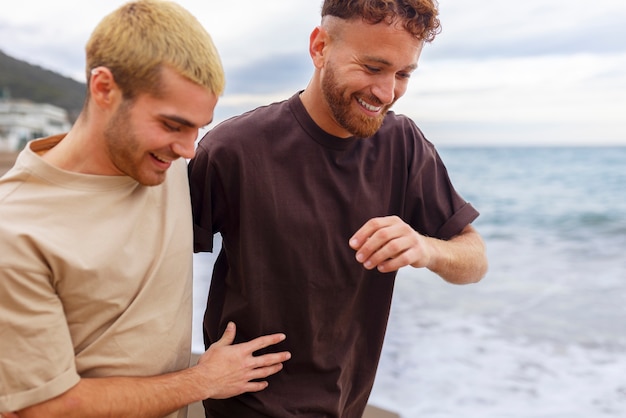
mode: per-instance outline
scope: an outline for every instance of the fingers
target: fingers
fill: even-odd
[[[261,356],[254,357],[254,363],[253,365],[256,369],[271,368],[275,366],[280,366],[282,369],[282,363],[290,359],[291,357],[291,353],[287,351],[282,352],[266,354]],[[259,377],[265,377],[264,375]]]
[[[275,353],[270,353],[258,356],[254,356],[253,353],[259,350],[281,342],[285,340],[285,335],[280,333],[271,335],[259,337],[246,343],[243,343],[242,346],[246,346],[246,351],[248,355],[253,356],[253,362],[252,367],[254,367],[257,372],[267,369],[267,374],[261,374],[255,378],[262,378],[279,371],[282,367],[282,363],[290,359],[291,357],[291,352],[286,351]]]
[[[286,338],[285,334],[279,333],[258,337],[244,344],[251,352],[255,352],[262,349],[279,343],[285,340]]]
[[[397,216],[389,216],[385,217],[373,218],[366,222],[350,239],[349,244],[353,249],[358,250],[362,249],[367,250],[377,249],[392,239],[400,236],[410,231],[414,230]]]
[[[402,267],[410,264],[408,240],[401,238],[397,238],[385,243],[385,245],[368,253],[366,248],[360,251],[356,255],[357,260],[363,264],[364,268],[369,270],[377,268],[382,272],[395,271]]]
[[[379,230],[389,225],[389,218],[373,218],[368,221],[350,238],[349,245],[355,250],[361,249],[364,244]]]
[[[279,343],[285,340],[286,338],[285,334],[281,333],[274,334],[258,337],[250,341],[234,345],[245,355],[253,356],[253,353],[260,350]],[[228,324],[221,338],[211,346],[216,348],[233,345],[236,334],[236,325],[231,321]],[[259,361],[257,367],[265,366],[271,364],[288,360],[290,357],[290,353],[285,352],[262,355],[263,356],[253,357]]]
[[[243,392],[258,392],[263,390],[268,387],[268,382],[264,381],[260,381],[262,382],[248,382],[244,387]]]
[[[220,346],[228,346],[232,345],[238,349],[243,355],[252,357],[253,360],[251,366],[255,368],[271,366],[288,360],[292,357],[289,352],[285,351],[277,353],[271,353],[258,356],[252,355],[257,351],[279,343],[286,339],[286,334],[279,333],[258,337],[250,341],[233,345],[236,332],[236,327],[233,321],[229,322],[225,331],[221,338],[213,344],[216,348]]]
[[[363,264],[366,269],[370,270],[376,268],[382,272],[396,271],[400,268],[413,263],[420,255],[420,242],[419,235],[407,224],[396,216],[375,218],[368,221],[354,234],[349,243],[351,247],[357,251],[355,256],[358,262]]]
[[[251,371],[249,375],[249,381],[258,381],[276,373],[277,373],[283,369],[283,363],[277,363],[279,364],[274,364],[270,366],[257,368]]]
[[[247,347],[251,353],[281,342],[285,340],[286,338],[285,334],[279,333],[268,335],[259,337],[246,343],[242,343],[242,345]],[[232,345],[235,339],[236,333],[236,326],[231,320],[227,325],[227,326],[221,338],[213,345],[220,346]]]
[[[261,380],[279,372],[283,369],[283,362],[289,360],[292,355],[288,352],[282,352],[278,353],[273,353],[255,357],[250,352],[249,357],[251,360],[246,367],[245,377],[244,392],[257,392],[265,389],[269,384],[265,381]]]
[[[370,269],[375,267],[381,262],[398,254],[401,250],[400,244],[394,241],[401,237],[401,231],[397,226],[401,220],[395,217],[386,217],[384,218],[374,218],[365,223],[354,235],[349,242],[350,246],[357,251],[356,256],[357,261],[363,264],[365,268]]]
[[[233,344],[236,334],[236,327],[235,325],[232,321],[228,323],[226,328],[222,336],[214,345],[219,346],[224,346]]]
[[[271,346],[285,340],[285,334],[279,333],[258,337],[250,341],[234,344],[236,329],[234,322],[229,322],[221,338],[210,346],[200,358],[195,368],[204,382],[198,386],[205,388],[202,396],[219,399],[228,398],[246,392],[255,392],[265,389],[269,384],[263,380],[269,376],[279,372],[283,369],[283,363],[291,358],[291,354],[287,351],[258,355],[254,355],[257,351]]]

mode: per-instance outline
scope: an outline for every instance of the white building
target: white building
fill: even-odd
[[[50,104],[46,104],[34,103],[26,100],[4,99],[0,99],[0,151],[16,151],[22,149],[29,140],[37,138],[52,135],[69,131],[71,125],[66,110]]]

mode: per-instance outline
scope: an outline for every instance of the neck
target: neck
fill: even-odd
[[[61,169],[68,171],[86,174],[102,174],[100,168],[102,165],[99,160],[105,153],[101,146],[102,142],[101,135],[102,130],[85,120],[84,114],[81,114],[71,129],[67,134],[58,144],[42,155],[42,158],[51,164]]]
[[[331,114],[331,113],[321,92],[321,87],[316,79],[312,79],[306,89],[300,94],[300,98],[308,114],[319,127],[329,134],[341,138],[349,138],[353,136],[350,132],[346,131],[343,127],[338,124]]]

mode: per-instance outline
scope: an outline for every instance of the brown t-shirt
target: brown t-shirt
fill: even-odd
[[[281,372],[269,378],[270,387],[262,392],[206,403],[216,416],[258,417],[262,416],[361,417],[372,387],[384,337],[391,301],[395,274],[365,270],[355,259],[355,253],[348,245],[349,238],[371,217],[398,215],[422,234],[447,240],[458,233],[478,216],[478,212],[455,192],[440,157],[412,121],[405,117],[389,112],[382,127],[373,137],[341,139],[325,133],[309,117],[298,96],[294,95],[291,99],[255,110],[220,124],[203,138],[189,167],[194,219],[195,251],[212,251],[214,233],[222,233],[223,245],[214,270],[204,325],[205,341],[210,344],[219,338],[228,321],[235,321],[238,330],[237,339],[243,341],[274,332],[286,332],[287,340],[271,350],[289,350],[293,355]]]

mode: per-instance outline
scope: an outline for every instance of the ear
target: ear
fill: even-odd
[[[105,108],[113,106],[116,104],[117,100],[121,98],[121,93],[112,73],[109,68],[101,66],[92,69],[90,73],[89,90],[91,99],[101,108]]]
[[[327,31],[323,27],[317,26],[310,35],[309,52],[313,61],[314,66],[319,69],[323,68],[325,60],[325,51],[328,44],[329,38]]]

